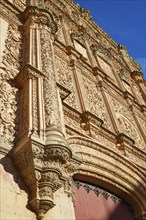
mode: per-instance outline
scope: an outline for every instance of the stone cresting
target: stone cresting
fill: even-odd
[[[19,114],[18,118],[19,122],[19,126],[16,147],[12,150],[11,155],[17,168],[19,169],[20,174],[29,190],[28,208],[36,213],[38,220],[42,219],[47,211],[55,206],[53,195],[59,188],[64,187],[69,196],[73,196],[71,180],[71,175],[80,163],[80,159],[73,155],[68,144],[65,139],[63,134],[61,131],[61,126],[59,116],[59,109],[57,99],[57,89],[55,81],[51,43],[51,34],[53,38],[57,28],[52,16],[49,12],[44,9],[40,8],[36,5],[29,4],[23,14],[24,29],[23,32],[25,40],[24,46],[25,50],[24,57],[25,57],[23,69],[15,76],[15,82],[18,88],[19,100]],[[37,56],[40,51],[41,55]]]

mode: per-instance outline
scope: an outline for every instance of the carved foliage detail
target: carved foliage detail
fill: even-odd
[[[13,158],[16,164],[25,183],[28,187],[30,191],[30,195],[29,202],[30,207],[36,214],[38,219],[42,219],[44,214],[55,205],[53,199],[53,193],[65,184],[65,189],[69,195],[72,195],[71,188],[71,173],[76,169],[78,164],[80,164],[77,159],[72,159],[72,153],[62,133],[58,130],[54,128],[49,128],[47,137],[48,143],[44,146],[33,141],[29,139],[27,141],[22,147],[21,145],[21,150],[18,150],[13,153]]]
[[[10,82],[10,80],[14,79],[20,68],[21,62],[20,63],[21,51],[21,37],[20,33],[17,28],[13,26],[9,26],[8,29],[8,33],[7,38],[5,42],[5,50],[3,51],[4,55],[2,58],[2,63],[0,67],[0,123],[1,133],[0,142],[3,143],[8,146],[12,146],[13,144],[14,137],[16,126],[16,114],[17,108],[16,106],[17,102],[16,98],[17,94],[17,89]]]
[[[2,66],[0,68],[2,72],[2,78],[5,79],[10,80],[8,79],[13,79],[17,74],[20,69],[21,65],[21,35],[17,28],[10,25],[8,29],[8,34],[7,38],[5,42],[5,47],[4,54],[2,62]]]
[[[44,80],[44,98],[45,104],[46,122],[46,126],[57,126],[60,120],[59,119],[59,113],[58,109],[59,109],[57,102],[57,92],[56,88],[54,68],[52,58],[52,50],[50,40],[49,32],[48,32],[45,30],[43,30],[41,34],[41,38],[42,48],[41,52],[42,56],[42,62],[43,72],[45,75],[46,76]]]
[[[111,126],[107,115],[103,101],[101,95],[97,89],[95,84],[92,83],[84,77],[83,80],[85,90],[86,94],[87,100],[86,100],[88,104],[87,109],[88,107],[88,111],[94,114],[99,118],[104,121],[104,125],[109,128],[111,128]]]
[[[15,128],[15,120],[16,118],[15,113],[17,109],[16,106],[16,94],[17,90],[18,89],[11,87],[11,85],[6,82],[1,81],[0,84],[0,143],[6,144],[11,146],[13,142],[14,138]]]
[[[139,133],[136,123],[133,118],[129,109],[124,106],[117,101],[110,97],[110,102],[112,106],[112,107],[115,111],[115,113],[119,128],[120,132],[124,133],[125,134],[131,138],[137,143],[135,144],[141,148],[143,148],[144,144],[143,140]]]
[[[55,63],[56,61],[56,68],[58,80],[59,84],[60,84],[71,92],[65,100],[64,102],[68,104],[72,107],[78,110],[79,106],[78,108],[77,100],[75,95],[75,91],[73,81],[72,73],[67,63],[60,59],[56,56]]]

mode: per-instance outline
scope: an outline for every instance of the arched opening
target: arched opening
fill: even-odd
[[[75,180],[75,207],[74,205],[75,213],[75,219],[78,220],[134,220],[134,212],[130,205],[126,203],[123,199],[118,197],[114,194],[110,192],[105,189],[98,186],[85,181]]]

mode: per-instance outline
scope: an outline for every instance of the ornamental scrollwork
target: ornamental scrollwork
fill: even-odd
[[[59,113],[58,109],[59,109],[57,102],[57,94],[55,81],[53,61],[52,60],[52,51],[51,44],[49,40],[50,37],[48,32],[44,30],[44,31],[41,32],[41,36],[42,50],[41,49],[42,59],[43,73],[45,74],[44,87],[44,96],[45,104],[46,122],[46,126],[57,126],[60,120],[59,119]],[[55,99],[56,101],[54,101]]]
[[[7,37],[5,41],[5,48],[3,52],[2,61],[0,68],[0,118],[1,124],[0,122],[1,136],[0,141],[1,145],[7,146],[8,149],[13,146],[16,130],[16,123],[17,101],[17,89],[12,81],[19,71],[19,70],[21,66],[21,34],[15,26],[13,26],[9,25],[7,32]]]
[[[106,110],[105,109],[105,108],[101,95],[97,89],[95,84],[94,84],[88,80],[84,76],[83,81],[84,87],[86,95],[87,103],[86,105],[89,105],[87,106],[89,113],[90,111],[93,115],[94,114],[100,119],[104,121],[104,125],[102,126],[105,126],[111,129],[111,123],[109,121]]]

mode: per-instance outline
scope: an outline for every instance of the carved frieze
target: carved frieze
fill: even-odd
[[[102,44],[96,43],[95,43],[91,45],[90,48],[94,55],[95,53],[96,55],[96,51],[98,54],[98,52],[104,55],[106,57],[104,58],[110,59],[111,58],[110,55],[109,51],[105,48],[100,45]]]
[[[24,10],[26,6],[26,0],[14,0],[13,3],[13,4],[21,10]]]
[[[73,108],[72,111],[69,107],[68,109],[64,104],[63,109],[64,115],[64,119],[65,125],[69,127],[76,132],[77,130],[77,134],[79,131],[80,133],[81,134],[86,132],[81,128],[81,119],[80,114],[73,111]]]

